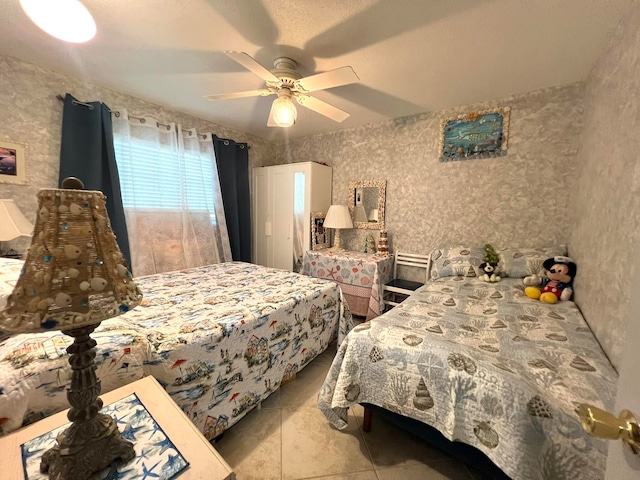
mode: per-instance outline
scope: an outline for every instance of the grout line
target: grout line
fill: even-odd
[[[279,409],[280,411],[280,442],[281,446],[280,451],[280,479],[283,480],[284,474],[284,457],[283,452],[284,446],[283,441],[284,443],[283,428],[283,411],[282,402]]]
[[[373,456],[370,449],[365,435],[369,434],[365,433],[359,424],[360,423],[353,413],[352,416],[354,420],[358,426],[357,430],[361,436],[369,457],[374,473],[376,472],[376,470],[376,466],[373,459]],[[376,473],[376,478],[378,477]]]
[[[325,474],[313,476],[303,477],[293,480],[310,480],[320,478],[333,477],[349,475],[354,474],[371,472],[375,474],[376,478],[378,478],[377,474],[375,473],[375,469],[364,469],[366,470],[361,470],[345,472],[333,474],[325,475]]]

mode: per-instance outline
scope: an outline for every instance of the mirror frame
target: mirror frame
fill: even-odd
[[[378,222],[354,222],[354,228],[360,229],[379,230],[384,230],[385,226],[385,214],[386,192],[386,180],[365,180],[361,181],[353,181],[349,182],[349,196],[348,203],[352,219],[354,215],[356,188],[379,188],[378,209]]]

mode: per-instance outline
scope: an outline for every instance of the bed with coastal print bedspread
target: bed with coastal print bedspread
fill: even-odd
[[[342,306],[339,289],[335,283],[247,263],[233,262],[143,277],[135,279],[144,295],[141,305],[126,314],[103,322],[91,336],[97,341],[97,373],[104,393],[148,375],[153,375],[207,438],[213,438],[235,423],[327,347],[337,335]],[[28,422],[68,407],[65,390],[71,375],[66,348],[73,340],[59,331],[39,334],[17,335],[0,341],[0,427],[5,434]],[[3,262],[0,266],[0,280],[5,287],[12,287],[11,275],[17,273],[16,263]]]
[[[340,346],[318,398],[318,406],[326,418],[339,429],[346,428],[348,407],[357,403],[372,404],[433,426],[450,440],[459,440],[477,448],[513,479],[565,478],[585,480],[602,478],[605,470],[607,443],[584,434],[574,410],[578,403],[590,403],[610,411],[614,406],[617,376],[573,301],[563,301],[551,306],[524,297],[522,278],[508,278],[493,284],[458,275],[441,277],[430,281],[397,307],[373,320],[355,327]],[[467,271],[464,264],[458,271]]]

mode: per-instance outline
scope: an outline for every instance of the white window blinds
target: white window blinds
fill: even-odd
[[[114,142],[116,159],[127,157],[127,161],[118,161],[118,167],[124,208],[139,208],[181,210],[185,208],[192,210],[204,210],[214,213],[214,163],[205,157],[188,152],[181,152],[185,162],[178,161],[175,149],[170,146],[165,146],[139,139],[122,139],[115,137]],[[216,220],[213,214],[211,220]]]

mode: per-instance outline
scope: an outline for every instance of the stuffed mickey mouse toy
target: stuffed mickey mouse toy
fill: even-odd
[[[543,266],[546,271],[546,276],[532,275],[524,278],[523,281],[526,286],[525,291],[525,295],[530,298],[539,300],[545,303],[555,304],[560,300],[569,300],[573,292],[571,286],[577,270],[577,266],[570,258],[562,256],[555,256],[544,261]]]

